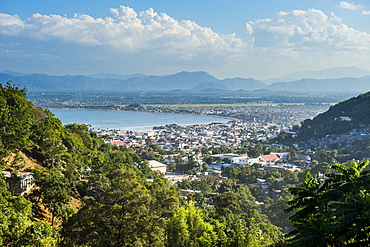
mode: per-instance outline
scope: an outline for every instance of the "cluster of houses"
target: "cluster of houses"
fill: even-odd
[[[252,158],[245,154],[244,155],[231,153],[227,154],[215,154],[210,156],[218,159],[222,162],[212,165],[208,166],[209,171],[216,170],[221,170],[222,167],[233,166],[243,166],[257,164],[263,165],[261,169],[266,170],[274,169],[279,170],[288,170],[293,172],[302,170],[297,165],[291,164],[286,163],[289,153],[271,153],[267,155],[261,155],[256,158]],[[163,165],[168,165],[175,162],[175,155],[163,155],[164,161]],[[196,159],[199,164],[203,164],[202,158]],[[223,162],[223,160],[228,160],[228,163]],[[184,157],[185,160],[187,157]]]
[[[264,104],[237,106],[221,106],[189,106],[185,105],[181,106],[173,106],[169,105],[163,106],[143,106],[142,111],[158,113],[173,113],[186,114],[205,115],[223,117],[238,119],[241,121],[267,123],[271,123],[277,125],[292,126],[308,118],[311,118],[315,116],[319,113],[327,110],[330,105],[323,105],[317,104],[313,105],[307,104],[308,105],[296,104],[282,104],[282,105],[263,102]]]
[[[229,147],[238,147],[244,141],[248,139],[263,140],[275,137],[282,131],[282,127],[267,123],[252,123],[231,121],[227,123],[215,123],[198,125],[180,126],[174,124],[156,127],[151,130],[145,131],[138,131],[100,130],[95,131],[100,136],[108,136],[108,142],[119,146],[124,145],[128,147],[140,147],[152,144],[158,144],[164,149],[175,151],[179,151],[185,148],[189,149],[205,147],[218,147],[222,145],[225,145]]]
[[[331,150],[335,149],[342,150],[348,148],[352,148],[353,143],[356,141],[361,141],[370,137],[370,125],[366,126],[360,127],[344,133],[336,134],[332,134],[326,135],[320,138],[312,139],[308,142],[300,142],[295,145],[300,148],[305,149],[311,147],[320,147],[324,149]]]
[[[296,165],[286,163],[287,157],[290,153],[271,153],[267,155],[261,155],[256,158],[251,158],[246,155],[241,155],[231,153],[227,154],[220,154],[210,155],[215,158],[219,158],[219,160],[228,160],[231,162],[227,163],[222,162],[217,164],[211,165],[208,166],[208,171],[197,173],[196,175],[180,174],[176,174],[175,172],[171,172],[167,171],[167,166],[174,162],[174,157],[176,156],[170,155],[164,156],[164,163],[152,160],[148,162],[152,170],[160,171],[161,173],[165,174],[165,176],[172,184],[177,183],[185,179],[188,180],[198,180],[205,175],[209,175],[219,177],[221,181],[226,178],[222,177],[222,168],[230,166],[243,166],[252,165],[257,163],[261,165],[260,170],[269,170],[274,169],[282,171],[283,170],[287,170],[293,172],[297,172],[302,169]],[[264,189],[265,183],[260,178],[256,183],[256,185]],[[198,193],[191,190],[187,192],[182,193]],[[201,165],[203,163],[199,160]]]
[[[222,160],[226,159],[230,161],[228,164],[224,163],[212,165],[209,165],[208,170],[204,172],[200,172],[195,175],[181,174],[177,174],[173,172],[164,172],[166,168],[166,164],[173,162],[173,156],[165,156],[164,163],[156,162],[150,162],[151,166],[153,163],[152,169],[157,169],[158,166],[162,167],[161,172],[166,173],[165,177],[173,184],[179,183],[183,180],[188,180],[192,181],[199,180],[205,175],[209,175],[218,177],[221,182],[228,178],[222,176],[222,167],[235,166],[243,166],[252,165],[257,163],[261,165],[260,170],[270,170],[275,169],[280,171],[285,170],[293,172],[298,172],[302,169],[296,165],[286,163],[287,158],[290,153],[271,153],[267,155],[261,155],[256,158],[251,158],[246,155],[241,155],[235,154],[229,153],[231,154],[216,154],[211,156],[219,158]],[[271,191],[265,179],[257,178],[255,183],[253,185],[260,187],[262,193],[272,193],[276,195],[282,192],[276,188]],[[181,192],[183,196],[187,196],[189,194],[200,193],[200,191],[189,189],[182,189]],[[284,183],[283,181],[277,181],[279,182]]]

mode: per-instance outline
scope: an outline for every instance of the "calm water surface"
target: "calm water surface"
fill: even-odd
[[[160,114],[140,112],[110,111],[80,110],[56,109],[50,109],[51,112],[65,124],[74,123],[92,125],[91,129],[117,129],[125,131],[130,130],[130,131],[149,130],[156,126],[162,126],[168,124],[186,125],[203,124],[208,124],[214,122],[227,122],[231,120],[227,119],[205,116],[185,115],[177,114]]]

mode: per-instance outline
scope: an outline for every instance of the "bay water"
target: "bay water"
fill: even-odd
[[[129,131],[150,130],[156,126],[162,126],[171,124],[184,125],[207,124],[215,122],[220,123],[225,123],[231,120],[228,119],[208,116],[172,114],[162,114],[142,112],[111,111],[89,110],[60,109],[49,109],[55,116],[61,120],[63,124],[77,123],[80,124],[86,124],[90,125],[92,130],[105,129],[112,129],[124,131]]]

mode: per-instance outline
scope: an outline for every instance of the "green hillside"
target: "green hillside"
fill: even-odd
[[[346,132],[353,129],[366,126],[370,124],[370,92],[368,92],[355,97],[351,98],[345,101],[339,103],[329,108],[329,110],[324,113],[320,114],[312,120],[308,119],[303,122],[300,131],[296,140],[307,140],[311,138],[319,138],[331,134],[338,134]]]

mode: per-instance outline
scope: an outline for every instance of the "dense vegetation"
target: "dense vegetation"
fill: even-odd
[[[36,108],[26,98],[26,90],[8,83],[0,86],[0,158],[2,167],[12,171],[12,180],[17,181],[19,171],[29,170],[33,172],[36,186],[30,195],[13,196],[4,177],[0,175],[0,246],[7,246],[283,246],[287,244],[295,246],[336,246],[359,243],[366,245],[369,225],[368,206],[370,182],[366,163],[333,166],[336,172],[327,174],[328,180],[322,184],[319,178],[320,172],[328,171],[331,164],[336,161],[337,153],[329,151],[317,152],[311,170],[311,174],[274,170],[262,171],[258,164],[245,167],[226,167],[222,175],[229,178],[221,183],[215,176],[204,176],[198,181],[185,180],[177,185],[172,185],[159,173],[151,171],[145,158],[159,158],[163,150],[156,146],[141,151],[107,144],[84,125],[70,124],[65,126],[46,109]],[[217,153],[224,151],[257,154],[269,153],[274,147],[253,143],[245,143],[239,150],[217,149],[197,151]],[[174,169],[199,169],[198,165],[190,159],[188,163],[175,164]],[[251,185],[258,178],[265,179],[270,189],[262,193],[258,186]],[[285,151],[291,151],[290,162],[297,162],[298,150],[286,147]],[[200,191],[184,197],[180,196],[180,188]],[[26,164],[24,157],[34,160],[32,167]],[[292,230],[286,243],[282,235]],[[208,156],[208,162],[213,163],[212,157]],[[287,202],[290,207],[286,213]],[[291,215],[291,222],[286,218]]]
[[[302,187],[291,189],[292,194],[296,196],[294,200],[290,201],[288,211],[295,209],[298,211],[291,218],[295,230],[290,233],[291,238],[288,242],[292,243],[292,246],[369,246],[369,208],[370,170],[366,169],[368,166],[368,161],[359,163],[353,162],[348,165],[342,165],[338,164],[332,166],[335,172],[325,174],[329,178],[323,183],[318,179],[313,177],[308,173]]]

